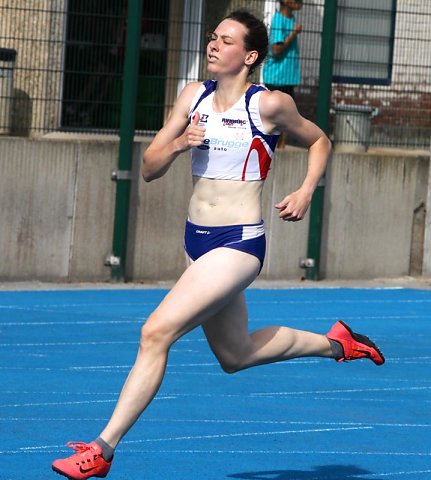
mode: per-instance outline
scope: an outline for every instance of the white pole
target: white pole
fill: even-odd
[[[202,26],[203,6],[203,0],[185,0],[184,4],[182,37],[181,44],[179,78],[177,88],[177,94],[179,94],[187,83],[191,81],[195,81],[199,79],[201,53],[200,50]]]

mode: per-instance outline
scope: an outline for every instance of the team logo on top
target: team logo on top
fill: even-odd
[[[236,119],[222,118],[222,122],[223,126],[232,127],[238,126],[243,127],[246,125],[247,121],[243,119]]]

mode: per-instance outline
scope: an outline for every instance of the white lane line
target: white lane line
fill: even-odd
[[[348,393],[391,391],[416,391],[431,390],[431,386],[421,386],[417,387],[397,387],[346,389],[300,391],[274,392],[253,392],[237,394],[209,393],[178,393],[172,394],[172,396],[179,397],[218,397],[226,397],[230,398],[235,397],[239,398],[250,397],[281,396],[291,396],[309,394]],[[52,395],[88,395],[92,396],[103,395],[118,395],[119,392],[102,392],[96,391],[92,392],[86,391],[53,391],[48,392]],[[20,395],[46,395],[48,391],[30,391],[6,390],[0,391],[1,394]],[[124,366],[115,366],[115,368],[121,368]],[[105,367],[97,367],[101,368]]]
[[[34,343],[6,343],[0,344],[0,347],[37,347],[60,346],[76,346],[99,345],[118,345],[137,344],[138,340],[134,341],[106,341],[88,342],[90,341],[84,342],[56,342]]]
[[[389,477],[400,476],[413,475],[417,476],[418,475],[431,473],[431,470],[418,470],[414,471],[397,471],[395,472],[377,473],[361,474],[361,478],[365,478],[370,477],[374,479],[374,478],[379,477]]]
[[[13,408],[28,407],[51,406],[72,405],[91,404],[110,403],[114,403],[118,400],[115,397],[114,399],[104,400],[89,400],[62,402],[44,402],[34,403],[12,404],[0,404],[0,408]],[[155,397],[153,401],[164,400],[176,399],[176,396],[163,395]]]
[[[311,433],[316,433],[355,430],[369,430],[374,428],[370,426],[357,426],[355,427],[322,428],[320,428],[293,430],[254,432],[247,432],[224,434],[198,435],[185,436],[161,438],[136,440],[124,441],[123,444],[134,444],[158,442],[171,441],[198,440],[196,439],[216,439],[240,437],[250,437],[276,435]]]
[[[290,397],[300,396],[312,394],[315,399],[321,400],[322,398],[317,395],[332,393],[353,393],[375,392],[414,391],[431,390],[431,387],[410,387],[398,388],[355,389],[312,391],[288,392],[275,392],[269,393],[259,392],[244,394],[217,394],[209,393],[205,394],[193,393],[181,393],[167,394],[163,396],[156,396],[155,399],[159,399],[195,398],[248,398],[273,397],[277,398],[285,396]],[[0,404],[0,408],[13,407],[42,406],[51,405],[66,405],[86,403],[110,402],[115,400],[90,400],[86,401],[37,403],[11,404]]]
[[[368,299],[364,298],[350,299],[334,299],[330,300],[324,299],[313,300],[301,299],[293,299],[289,300],[282,298],[275,300],[266,300],[263,298],[258,300],[247,299],[247,303],[251,305],[301,305],[308,304],[312,305],[337,304],[358,304],[362,305],[371,304],[387,304],[391,305],[396,304],[412,304],[431,303],[431,298],[403,299]],[[45,303],[33,304],[30,306],[24,306],[20,303],[8,303],[0,304],[0,308],[9,309],[18,309],[33,310],[51,308],[68,308],[66,309],[74,308],[85,309],[99,307],[105,308],[118,307],[122,308],[127,307],[133,307],[137,308],[157,306],[163,297],[154,301],[142,302],[110,302],[102,303],[98,302],[74,303]],[[427,292],[426,297],[430,296]]]
[[[302,394],[300,395],[313,394],[313,395],[320,394],[344,393],[373,392],[379,392],[416,391],[431,390],[431,386],[420,386],[418,387],[392,387],[368,388],[348,389],[318,390],[304,391],[270,392],[266,392],[250,393],[249,396],[264,397],[270,396],[277,397],[295,395]]]
[[[78,320],[66,321],[30,321],[0,322],[0,326],[23,326],[27,327],[36,326],[76,325],[127,324],[136,323],[145,321],[148,317],[139,315],[135,316],[121,315],[117,318],[125,320],[110,320],[106,319],[103,313],[98,313],[91,316],[101,317],[100,320],[94,320],[82,321]],[[342,318],[347,321],[364,320],[429,320],[429,313],[425,312],[421,315],[379,315],[377,316],[364,314],[359,316],[347,315],[343,315]],[[300,321],[333,321],[334,316],[315,316],[299,317],[288,315],[280,317],[271,316],[271,322],[284,323],[287,321],[291,322]],[[250,323],[255,323],[268,322],[268,316],[262,317],[250,316]],[[51,312],[57,315],[59,312]],[[108,313],[111,317],[111,312]],[[76,316],[80,315],[78,312]]]
[[[231,420],[209,419],[184,419],[158,418],[156,419],[141,419],[140,422],[145,423],[167,423],[172,424],[176,423],[187,424],[211,424],[258,425],[301,425],[360,426],[382,427],[395,428],[431,428],[431,424],[394,423],[358,422],[339,422],[335,421],[331,422],[297,421],[290,421],[276,420],[272,421],[266,420]],[[47,421],[51,422],[56,421],[98,421],[109,420],[109,417],[98,418],[94,417],[5,417],[0,417],[0,421]]]
[[[302,430],[289,430],[265,432],[249,432],[225,434],[203,435],[184,436],[161,438],[124,441],[123,440],[122,445],[126,445],[146,443],[180,441],[202,439],[218,439],[240,437],[260,436],[279,435],[293,434],[312,433],[316,433],[351,430],[362,430],[371,429],[374,427],[342,427],[340,428],[310,429]],[[36,446],[20,447],[18,451],[24,452],[35,451],[39,451],[54,448],[63,448],[63,446],[53,445],[49,445],[47,446]],[[0,454],[9,453],[0,451]]]
[[[97,320],[81,321],[77,320],[69,321],[47,321],[11,322],[0,322],[0,326],[23,326],[27,327],[36,326],[53,326],[76,325],[91,325],[122,324],[131,324],[141,322],[147,318],[143,318],[133,317],[135,318],[124,320],[113,320],[103,319],[96,321]],[[126,317],[119,317],[122,318],[128,318]]]
[[[418,457],[431,457],[431,452],[385,452],[341,451],[312,451],[290,450],[257,450],[253,449],[247,450],[187,450],[167,450],[129,449],[122,450],[131,453],[175,453],[210,454],[215,453],[224,454],[228,453],[233,454],[249,454],[253,455],[257,454],[274,455],[272,454],[293,455],[337,455],[382,456]],[[121,447],[119,447],[119,451],[121,451]],[[23,453],[19,451],[15,453]]]
[[[362,456],[414,457],[431,457],[431,452],[383,452],[345,451],[299,450],[283,450],[279,449],[269,450],[255,450],[257,449],[242,450],[198,449],[135,449],[123,448],[124,441],[117,450],[121,452],[147,454],[151,453],[156,454],[160,453],[175,454],[234,454],[255,455],[259,454],[264,455],[321,455],[325,456],[330,455]],[[51,445],[53,446],[29,447],[22,447],[17,450],[8,450],[0,451],[0,455],[22,454],[24,453],[31,454],[35,454],[45,453],[51,453],[68,452],[69,450],[65,449],[63,445]],[[417,473],[427,473],[429,470],[417,471]]]

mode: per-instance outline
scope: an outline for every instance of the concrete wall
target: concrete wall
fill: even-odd
[[[184,225],[187,215],[187,208],[192,186],[189,155],[184,154],[177,158],[167,175],[150,183],[145,183],[140,174],[142,155],[146,145],[142,144],[135,146],[135,152],[133,166],[133,179],[130,211],[128,260],[127,264],[127,278],[137,280],[152,281],[176,279],[185,268],[186,262],[183,246],[183,233]]]
[[[415,213],[425,206],[427,191],[426,181],[429,175],[429,158],[378,154],[339,154],[334,156],[329,169],[324,221],[323,266],[323,275],[328,278],[356,278],[360,279],[397,276],[422,273],[422,262],[424,245],[424,217],[418,222]],[[419,252],[421,256],[421,265],[418,267],[416,257]]]
[[[109,280],[111,271],[103,265],[104,257],[111,251],[115,195],[115,186],[110,179],[110,173],[117,163],[117,142],[69,142],[3,138],[0,143],[0,249],[2,253],[0,265],[0,280],[29,280],[58,281]]]
[[[110,178],[111,171],[117,167],[118,140],[103,137],[99,140],[74,140],[6,138],[0,139],[0,250],[2,254],[0,265],[0,280],[85,281],[109,281],[110,269],[104,266],[104,259],[111,252],[114,219],[115,185]],[[430,156],[394,153],[335,153],[327,173],[322,251],[322,275],[329,279],[365,279],[411,275],[431,276]],[[164,178],[145,185],[140,176],[140,163],[146,143],[136,142],[134,151],[129,228],[129,241],[126,273],[127,279],[137,281],[164,281],[176,279],[185,268],[185,257],[182,246],[183,229],[191,187],[189,154],[181,155]],[[300,223],[281,222],[273,205],[300,184],[306,170],[306,152],[300,149],[289,148],[282,152],[278,151],[264,190],[263,209],[267,235],[267,255],[261,279],[298,279],[305,274],[299,267],[299,260],[306,256],[309,216]]]

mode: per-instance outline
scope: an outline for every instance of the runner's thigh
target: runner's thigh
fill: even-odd
[[[248,354],[253,348],[248,329],[248,311],[244,291],[237,295],[225,306],[203,323],[202,327],[212,351],[221,362],[229,360],[238,356],[241,357]]]
[[[175,339],[202,323],[224,307],[250,284],[256,277],[259,271],[260,263],[256,256],[236,250],[222,247],[213,250],[202,256],[189,266],[172,289],[160,304],[154,313],[155,320],[163,323],[165,328],[168,328]]]

